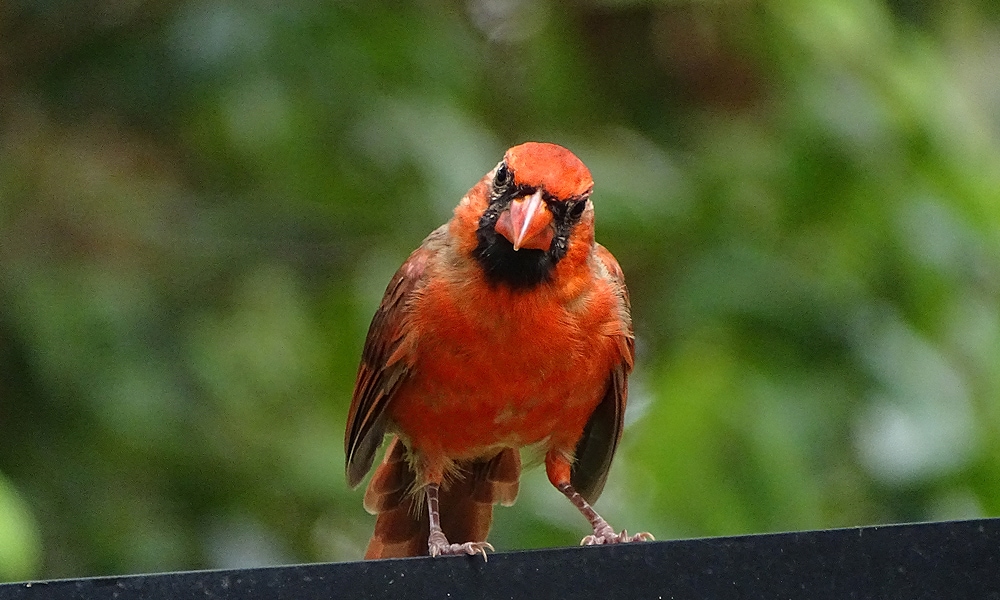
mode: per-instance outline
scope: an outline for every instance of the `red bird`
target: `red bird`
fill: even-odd
[[[600,494],[621,435],[634,347],[628,296],[620,266],[608,250],[594,242],[593,182],[588,168],[571,152],[554,144],[530,142],[508,149],[502,161],[469,191],[456,208],[452,220],[431,233],[393,276],[368,331],[347,422],[345,444],[347,481],[353,488],[368,472],[386,433],[394,436],[367,489],[363,505],[378,518],[365,558],[485,553],[494,503],[513,504],[518,491],[521,447],[544,453],[547,477],[588,519],[594,531],[582,544],[601,544],[653,539],[649,533],[618,533],[590,507]]]

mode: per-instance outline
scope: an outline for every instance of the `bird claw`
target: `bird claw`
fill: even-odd
[[[467,542],[460,544],[449,543],[447,539],[443,534],[437,535],[432,534],[429,538],[428,545],[428,554],[433,557],[439,556],[462,555],[462,554],[473,555],[481,554],[486,562],[488,559],[487,554],[487,550],[494,551],[494,547],[487,542]]]
[[[654,541],[655,539],[653,535],[647,532],[641,532],[634,535],[629,535],[625,529],[620,533],[616,533],[612,528],[608,527],[595,532],[595,534],[586,536],[581,542],[581,546],[599,545],[636,542],[645,541]]]

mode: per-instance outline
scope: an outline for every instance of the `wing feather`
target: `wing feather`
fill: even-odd
[[[410,374],[412,367],[412,357],[408,350],[412,333],[409,317],[411,304],[424,283],[427,266],[448,231],[444,226],[430,234],[395,273],[372,320],[363,350],[347,422],[345,438],[346,473],[349,486],[355,487],[370,470],[377,450],[382,444],[386,430],[386,408],[399,386]]]
[[[603,490],[611,464],[623,431],[628,390],[627,379],[634,362],[634,339],[630,315],[630,303],[623,272],[614,256],[598,243],[595,248],[597,275],[610,283],[613,291],[618,298],[619,328],[615,335],[618,342],[619,360],[609,375],[606,390],[602,400],[591,416],[576,447],[574,464],[571,471],[571,484],[590,503],[595,502]]]

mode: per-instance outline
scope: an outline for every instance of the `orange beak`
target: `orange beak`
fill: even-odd
[[[541,190],[531,195],[516,199],[511,204],[508,210],[501,214],[494,229],[511,242],[515,251],[524,248],[530,249],[549,250],[554,235],[553,222],[553,216],[543,201]]]

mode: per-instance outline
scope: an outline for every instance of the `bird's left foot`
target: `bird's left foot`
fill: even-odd
[[[641,541],[654,541],[655,539],[653,535],[647,532],[641,532],[630,536],[624,529],[621,533],[617,533],[609,526],[598,528],[593,535],[588,535],[581,541],[581,545],[586,546],[636,542]]]

